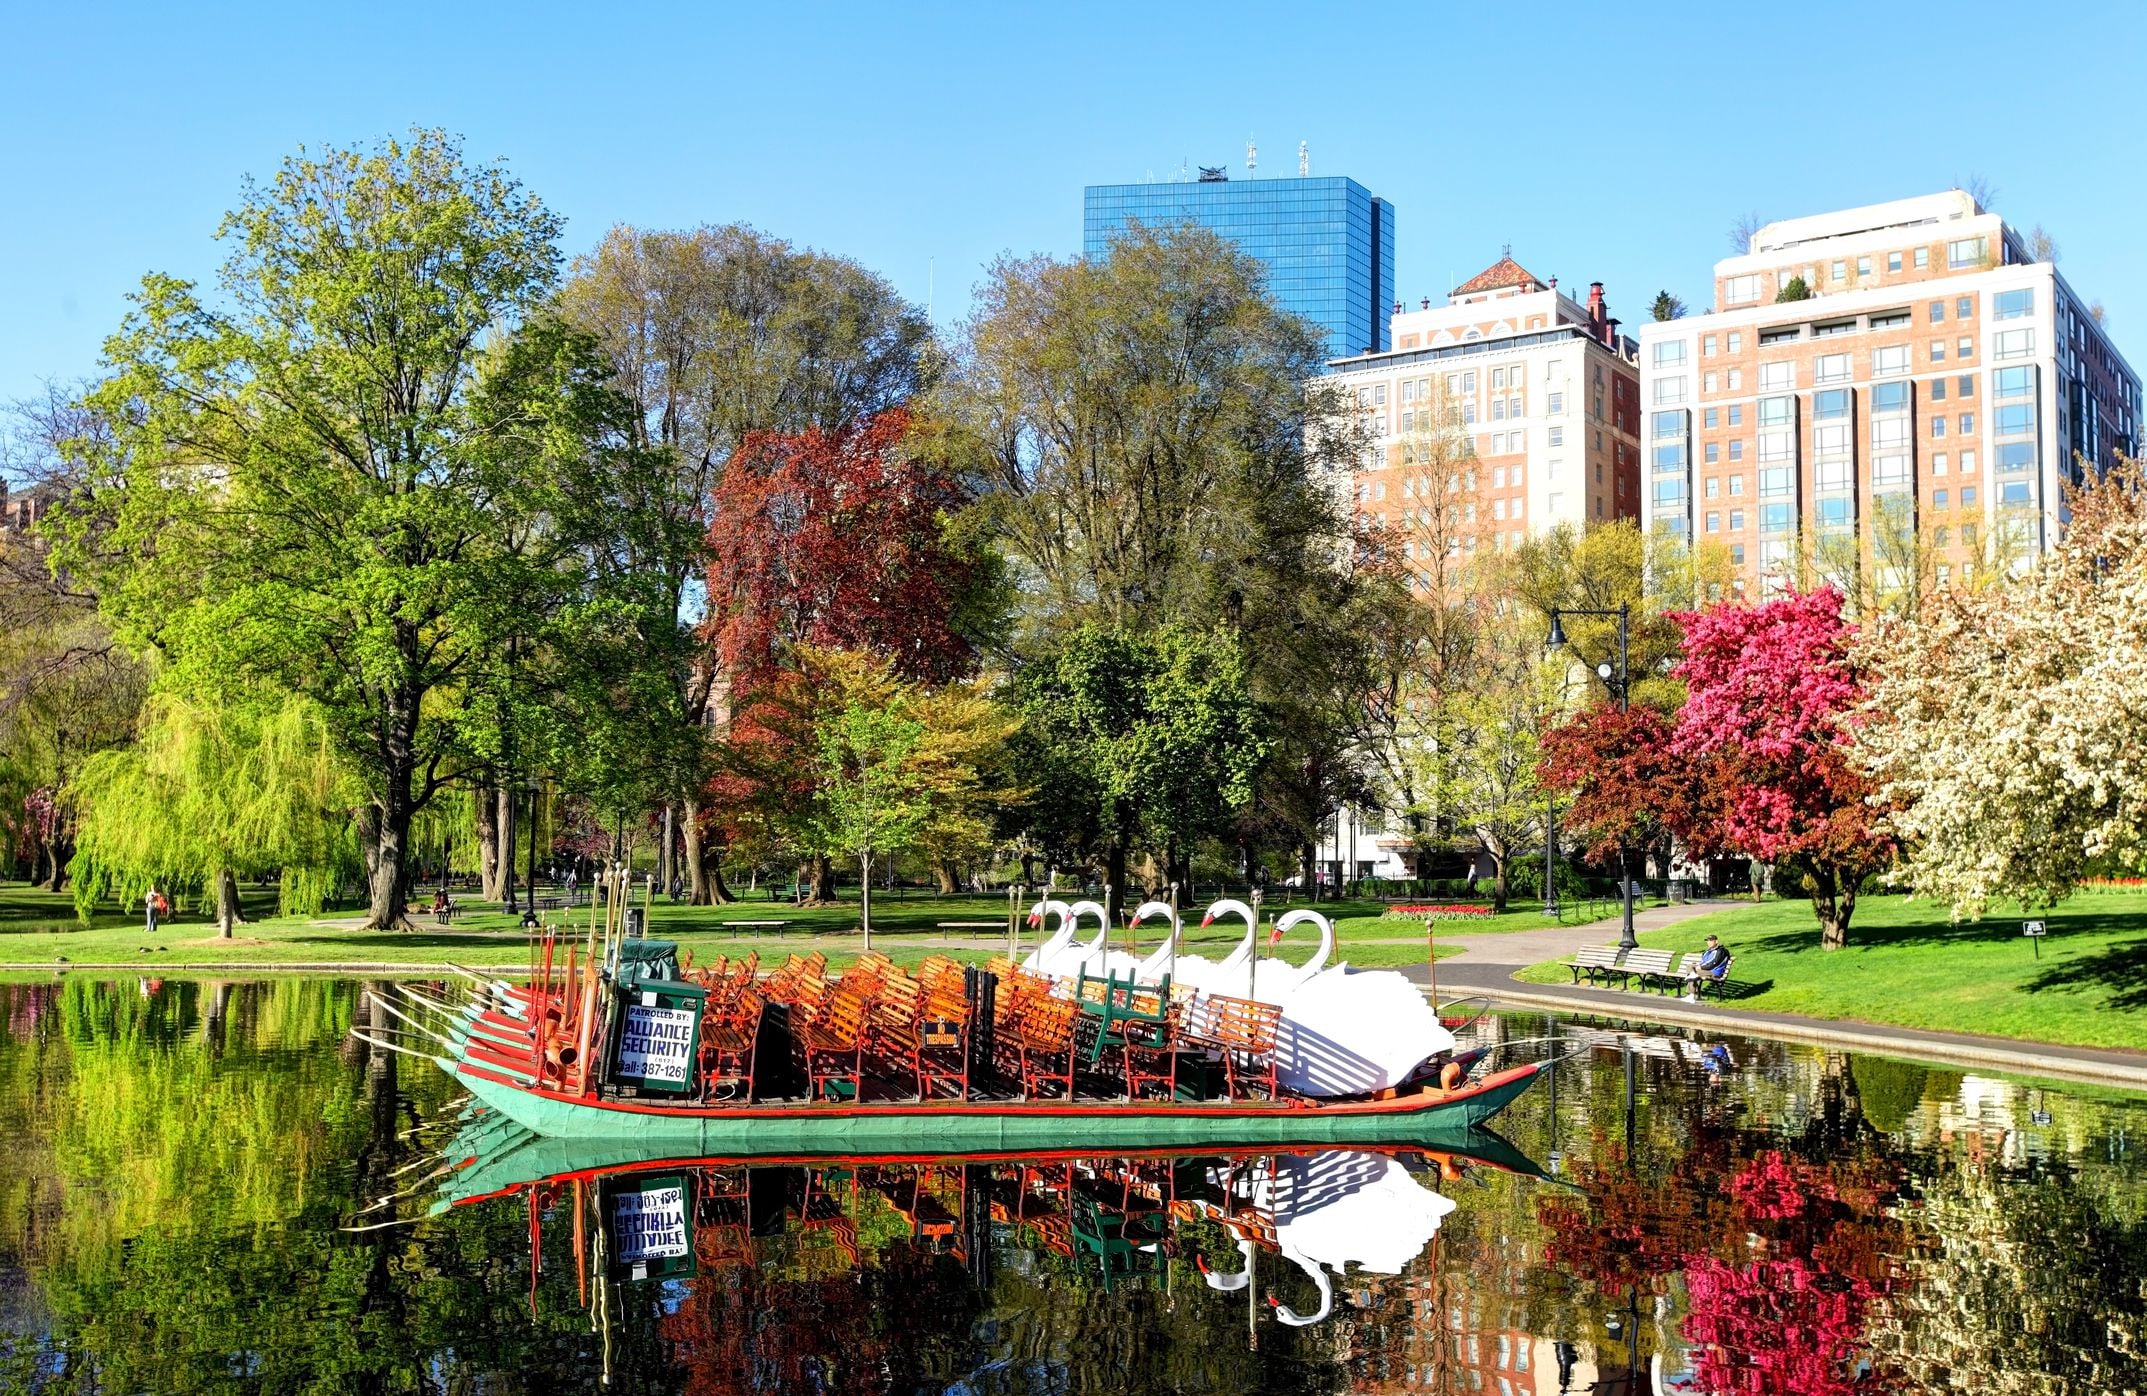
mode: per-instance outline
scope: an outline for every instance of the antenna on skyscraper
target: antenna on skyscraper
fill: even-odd
[[[1246,165],[1249,177],[1255,170],[1257,161],[1257,148],[1252,138],[1248,137],[1246,156]]]
[[[1298,154],[1298,172],[1301,177],[1307,176],[1309,172],[1309,164],[1308,143],[1301,139]]]

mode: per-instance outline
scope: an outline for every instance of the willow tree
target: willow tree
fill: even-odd
[[[72,867],[77,908],[85,917],[100,899],[136,903],[151,886],[200,890],[215,907],[218,935],[228,937],[241,919],[238,878],[280,872],[286,910],[315,910],[338,861],[350,847],[350,811],[356,792],[339,757],[322,712],[305,698],[289,696],[260,705],[163,692],[149,699],[139,742],[92,756],[71,786],[82,824]]]
[[[115,431],[59,520],[68,566],[99,564],[102,606],[129,645],[162,652],[177,675],[205,687],[232,675],[256,687],[310,698],[362,790],[372,927],[403,926],[412,818],[484,756],[486,670],[543,609],[554,566],[540,522],[556,501],[559,454],[573,452],[589,422],[587,373],[510,371],[503,392],[486,392],[491,345],[525,343],[515,331],[553,292],[559,219],[499,168],[468,163],[451,137],[422,130],[368,151],[331,149],[291,157],[267,184],[250,183],[219,234],[233,245],[213,296],[170,276],[148,276],[122,329],[105,347],[110,376],[90,400]],[[578,351],[570,336],[552,336],[547,346],[564,363]]]

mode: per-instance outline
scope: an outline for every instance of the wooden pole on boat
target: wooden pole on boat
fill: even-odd
[[[579,1177],[572,1179],[574,1203],[573,1247],[575,1259],[579,1302],[586,1307],[588,1300],[588,1284],[585,1218],[585,1180]]]
[[[1256,949],[1256,954],[1248,959],[1248,998],[1255,998],[1257,981],[1257,968],[1259,960],[1266,957],[1268,950],[1264,937],[1260,936],[1259,923],[1263,900],[1261,890],[1256,887],[1251,894],[1251,903],[1253,914],[1253,927],[1256,939],[1262,942]]]
[[[1170,885],[1170,921],[1168,932],[1170,946],[1167,961],[1167,974],[1175,985],[1175,962],[1180,948],[1179,943],[1181,931],[1180,898],[1179,886],[1174,880]]]
[[[1436,918],[1428,912],[1425,919],[1427,940],[1427,970],[1430,999],[1435,1009],[1438,1002],[1436,979],[1436,960],[1434,931]]]
[[[1019,900],[1020,890],[1018,884],[1010,883],[1008,889],[1008,959],[1010,964],[1018,963],[1019,919]]]

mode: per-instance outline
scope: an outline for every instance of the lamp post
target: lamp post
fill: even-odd
[[[1596,673],[1616,700],[1621,711],[1629,710],[1630,686],[1629,659],[1629,604],[1622,603],[1614,609],[1550,608],[1547,647],[1556,651],[1568,643],[1561,621],[1562,614],[1618,618],[1618,647],[1615,667],[1607,660],[1596,666]],[[1632,886],[1627,864],[1627,853],[1621,841],[1619,852],[1622,911],[1621,949],[1629,950],[1637,947]]]
[[[1555,885],[1555,859],[1556,821],[1555,794],[1547,790],[1547,811],[1543,910],[1545,915],[1555,919],[1561,917],[1562,913]]]

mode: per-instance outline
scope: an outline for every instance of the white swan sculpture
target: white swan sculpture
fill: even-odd
[[[1202,956],[1179,955],[1175,961],[1174,984],[1215,994],[1244,996],[1250,987],[1249,965],[1252,960],[1257,932],[1257,920],[1251,908],[1243,902],[1226,899],[1212,903],[1201,921],[1202,928],[1225,916],[1242,916],[1246,925],[1245,934],[1238,945],[1220,961],[1211,961]]]
[[[1315,1096],[1353,1095],[1389,1089],[1410,1078],[1427,1059],[1454,1048],[1457,1043],[1419,987],[1391,969],[1360,971],[1339,963],[1290,985],[1278,1002],[1283,1007],[1283,1029],[1278,1039],[1278,1080],[1292,1090]]]
[[[1272,935],[1277,940],[1295,926],[1308,923],[1316,926],[1320,936],[1320,943],[1313,957],[1301,965],[1293,966],[1277,957],[1259,959],[1254,967],[1250,997],[1258,1001],[1284,1006],[1286,1014],[1289,1001],[1297,989],[1321,973],[1335,949],[1335,939],[1331,922],[1323,914],[1307,909],[1300,909],[1287,913],[1276,922]]]
[[[1031,927],[1040,928],[1047,916],[1057,916],[1057,923],[1051,934],[1033,951],[1020,962],[1020,969],[1041,973],[1040,966],[1047,960],[1054,959],[1068,949],[1078,928],[1070,907],[1062,901],[1048,898],[1038,901],[1030,910],[1027,920]]]
[[[1169,927],[1161,946],[1134,966],[1133,977],[1137,983],[1158,984],[1167,976],[1173,976],[1173,967],[1178,955],[1181,924],[1178,915],[1168,902],[1151,900],[1138,905],[1127,921],[1129,933],[1150,918],[1159,915],[1167,919]]]
[[[1107,911],[1101,904],[1092,900],[1080,900],[1066,909],[1065,940],[1038,952],[1033,964],[1024,964],[1036,972],[1058,978],[1071,978],[1084,973],[1092,977],[1099,977],[1108,971],[1114,954],[1130,969],[1133,960],[1122,952],[1109,951],[1106,944],[1111,929]],[[1096,922],[1096,934],[1084,943],[1073,943],[1083,920],[1092,915]]]

